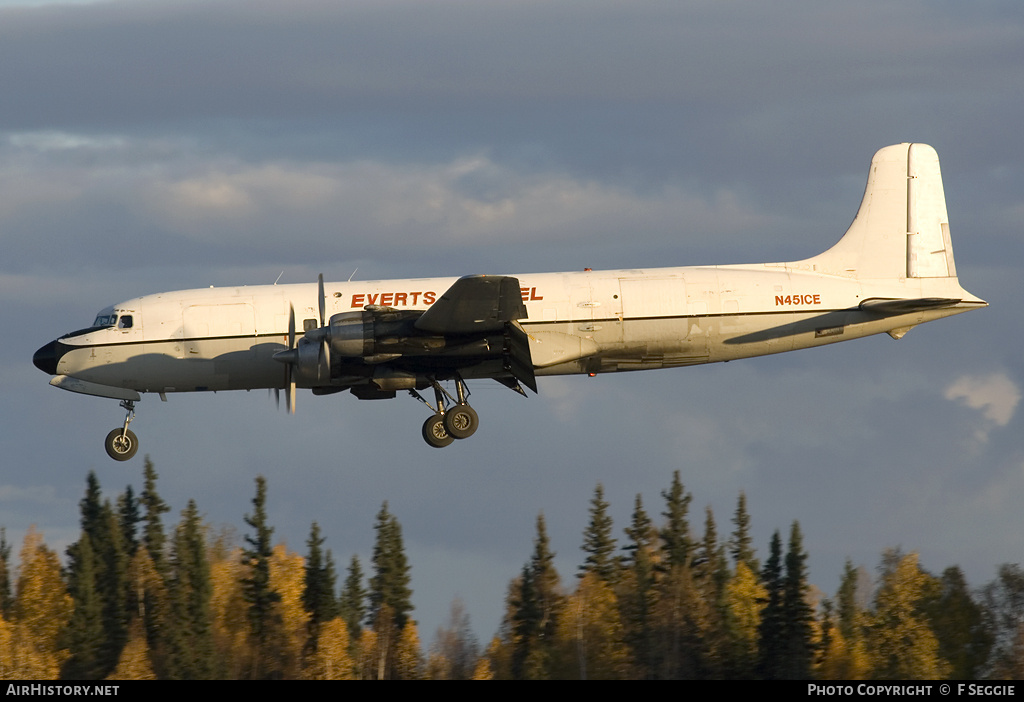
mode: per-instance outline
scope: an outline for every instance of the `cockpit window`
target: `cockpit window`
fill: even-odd
[[[99,314],[96,318],[92,327],[102,328],[115,326],[119,315],[116,314]]]
[[[132,328],[133,324],[133,319],[132,315],[122,315],[119,320],[117,326],[121,329],[128,329]]]

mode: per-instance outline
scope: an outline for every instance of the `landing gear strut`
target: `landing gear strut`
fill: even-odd
[[[478,414],[467,404],[468,391],[462,377],[456,373],[455,380],[457,397],[452,397],[436,380],[432,381],[435,397],[436,405],[432,405],[414,390],[409,391],[412,396],[434,411],[433,415],[427,419],[423,426],[422,433],[425,440],[430,446],[438,448],[448,446],[456,439],[465,439],[472,435],[479,426]],[[448,399],[452,402],[452,406],[447,406]]]
[[[126,461],[130,459],[138,452],[138,441],[136,435],[128,428],[135,415],[135,403],[131,400],[123,400],[119,405],[126,410],[126,416],[122,428],[113,430],[106,436],[105,447],[107,454],[113,459],[119,461]]]

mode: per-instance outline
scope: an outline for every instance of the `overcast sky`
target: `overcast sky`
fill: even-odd
[[[692,523],[699,533],[707,504],[726,535],[739,491],[745,490],[762,559],[772,532],[801,521],[814,585],[834,594],[846,557],[873,570],[886,547],[916,550],[933,573],[959,563],[975,586],[993,579],[998,563],[1023,561],[1024,448],[1018,402],[1024,375],[1024,238],[1024,6],[1019,2],[819,2],[551,1],[124,0],[68,4],[0,1],[0,319],[8,335],[0,350],[1,521],[17,548],[31,523],[61,552],[76,536],[87,471],[95,470],[108,497],[141,482],[142,453],[152,456],[173,524],[191,497],[212,524],[242,528],[259,473],[268,477],[268,513],[278,537],[303,554],[311,520],[318,520],[341,570],[354,552],[369,566],[374,516],[385,499],[403,526],[422,638],[428,644],[458,594],[484,642],[498,629],[506,587],[530,555],[536,515],[544,511],[563,579],[571,587],[593,488],[603,482],[620,537],[638,492],[655,515],[675,469],[694,496]],[[124,418],[116,402],[59,391],[30,362],[36,347],[85,324],[104,306],[144,294],[195,286],[307,281],[457,275],[791,260],[817,254],[839,239],[857,211],[873,152],[902,140],[930,143],[940,154],[959,279],[991,307],[915,329],[898,343],[885,336],[785,355],[712,366],[632,374],[539,379],[540,395],[525,399],[490,381],[470,385],[482,425],[473,439],[434,451],[419,436],[426,409],[409,398],[372,402],[300,392],[296,416],[285,415],[264,392],[145,397],[133,427],[143,446],[137,460],[116,464],[103,453],[102,438]]]

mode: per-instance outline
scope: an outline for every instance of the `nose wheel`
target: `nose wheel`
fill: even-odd
[[[128,427],[135,415],[134,400],[124,400],[119,405],[126,410],[126,417],[122,428],[116,428],[109,432],[105,440],[105,449],[109,457],[117,461],[126,461],[130,459],[137,453],[139,444],[136,436]]]

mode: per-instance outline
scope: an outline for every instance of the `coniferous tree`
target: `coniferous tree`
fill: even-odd
[[[745,492],[740,491],[736,510],[732,521],[734,526],[729,542],[729,551],[735,566],[741,562],[745,563],[750,570],[756,574],[759,570],[759,565],[756,560],[750,529],[750,517],[747,509]]]
[[[340,615],[346,624],[351,642],[357,642],[362,634],[362,623],[368,614],[366,604],[368,594],[363,584],[363,574],[358,557],[353,554],[349,566],[348,571],[338,603]]]
[[[712,509],[707,506],[704,535],[697,548],[694,563],[694,573],[698,594],[702,601],[703,615],[696,622],[699,637],[700,673],[702,677],[721,678],[725,673],[728,656],[728,635],[726,621],[725,587],[730,577],[724,547],[718,543],[717,530]]]
[[[798,522],[793,521],[785,563],[785,575],[782,598],[783,616],[783,633],[784,639],[782,665],[780,669],[782,679],[805,679],[809,676],[814,656],[812,637],[814,615],[807,601],[807,554],[803,551],[802,536]]]
[[[377,533],[373,556],[374,574],[369,583],[370,620],[375,634],[377,666],[375,676],[379,679],[389,679],[408,671],[408,665],[399,665],[400,645],[412,610],[409,568],[405,554],[400,525],[395,517],[388,512],[386,501],[378,514],[375,529]]]
[[[141,519],[139,508],[139,501],[135,496],[132,488],[129,484],[123,493],[117,499],[117,509],[122,537],[122,542],[126,557],[129,561],[134,557],[138,544],[137,526]]]
[[[249,629],[254,651],[254,660],[251,669],[252,678],[273,674],[272,666],[265,660],[268,640],[277,623],[278,615],[274,606],[281,600],[280,596],[273,588],[270,581],[270,560],[273,554],[272,540],[273,528],[268,525],[265,508],[266,500],[266,479],[259,475],[256,479],[257,490],[253,502],[253,513],[245,517],[246,524],[254,530],[254,534],[245,536],[246,547],[242,553],[242,564],[247,567],[248,574],[242,581],[243,597],[248,606]]]
[[[591,502],[590,520],[584,534],[582,549],[587,555],[583,564],[579,569],[578,577],[582,577],[587,573],[594,573],[600,580],[610,585],[616,582],[620,564],[614,554],[616,549],[616,541],[613,535],[613,522],[608,512],[609,504],[603,498],[603,486],[598,482]]]
[[[168,575],[168,565],[165,550],[166,539],[161,515],[172,511],[157,491],[157,472],[149,455],[145,457],[142,469],[143,484],[138,501],[142,510],[142,519],[145,523],[140,544],[144,547],[147,558],[138,562],[151,564],[156,578],[148,579],[144,588],[137,582],[131,583],[137,595],[142,590],[144,601],[133,600],[136,607],[144,613],[146,638],[158,673],[162,671],[163,657],[170,645],[165,641],[169,632],[167,626],[170,614],[170,605],[166,597],[166,582]]]
[[[537,520],[537,534],[531,559],[524,567],[519,583],[513,587],[511,607],[511,624],[513,643],[511,666],[512,676],[517,679],[544,679],[550,676],[552,663],[553,645],[564,600],[559,587],[559,577],[554,565],[554,554],[551,550],[544,517],[540,514]]]
[[[165,550],[165,543],[166,539],[163,528],[161,515],[171,510],[156,491],[156,483],[158,475],[150,458],[146,456],[144,463],[144,488],[139,499],[145,510],[144,516],[145,524],[143,536],[143,540],[154,566],[159,573],[164,574],[166,565]]]
[[[315,651],[319,628],[322,623],[332,620],[339,615],[337,599],[335,595],[336,577],[330,552],[323,553],[322,547],[325,539],[321,536],[318,524],[314,521],[311,527],[311,532],[307,544],[309,551],[305,563],[305,573],[302,600],[304,608],[309,615],[309,640],[306,647],[310,651]]]
[[[172,573],[172,650],[171,676],[178,679],[212,679],[216,673],[211,604],[212,592],[211,574],[204,531],[194,500],[190,500],[187,507],[182,513],[182,520],[175,531],[171,561]]]
[[[652,677],[654,673],[654,643],[651,618],[655,602],[655,566],[654,557],[658,536],[657,531],[643,507],[642,498],[639,493],[636,498],[630,526],[624,530],[629,540],[625,546],[627,574],[626,585],[619,602],[622,606],[626,640],[630,648],[636,677],[643,679]]]
[[[692,547],[688,518],[689,506],[693,496],[686,492],[681,482],[679,471],[675,471],[670,489],[661,493],[666,502],[666,510],[663,514],[667,521],[660,532],[663,554],[660,565],[665,572],[676,566],[689,565]]]
[[[102,604],[95,585],[95,562],[90,539],[84,535],[76,545],[72,596],[74,606],[68,626],[64,634],[64,645],[71,654],[62,667],[61,675],[63,679],[78,680],[91,680],[100,679],[106,675],[105,665],[103,659],[104,638]]]
[[[982,589],[982,599],[988,614],[994,642],[990,660],[988,665],[990,677],[1005,679],[1024,679],[1024,569],[1018,564],[1003,563],[997,569],[997,577]]]
[[[773,534],[770,544],[769,556],[762,571],[762,579],[766,593],[766,600],[762,613],[759,631],[759,667],[761,679],[779,679],[784,649],[783,573],[782,566],[782,541],[777,529]]]
[[[856,601],[856,595],[858,574],[851,560],[847,559],[844,565],[844,570],[837,596],[837,612],[839,632],[848,643],[859,637],[859,608]]]
[[[390,608],[393,622],[400,632],[404,626],[412,610],[409,567],[404,550],[401,527],[396,518],[388,512],[386,501],[378,514],[375,529],[377,533],[373,556],[374,575],[370,580],[369,596],[371,621],[376,622],[384,604]]]
[[[123,546],[122,530],[109,501],[103,501],[99,482],[94,472],[89,472],[86,493],[80,503],[82,532],[79,541],[68,548],[69,564],[68,568],[69,590],[74,597],[77,592],[90,599],[74,621],[75,627],[83,626],[71,640],[73,645],[83,647],[79,653],[72,647],[72,656],[75,660],[70,669],[77,676],[105,677],[116,665],[127,638],[128,622],[126,607],[128,598],[127,561]],[[100,628],[98,643],[95,643],[92,622],[94,606],[99,608]],[[78,577],[87,577],[89,582],[78,583]],[[88,564],[82,562],[88,550]]]
[[[950,678],[960,680],[978,679],[992,648],[993,639],[984,609],[974,600],[963,573],[959,567],[953,565],[944,571],[933,596],[926,596],[923,606],[939,644],[939,656],[951,664]]]
[[[10,618],[13,602],[10,567],[11,559],[11,546],[6,539],[6,531],[4,527],[0,527],[0,616]]]

